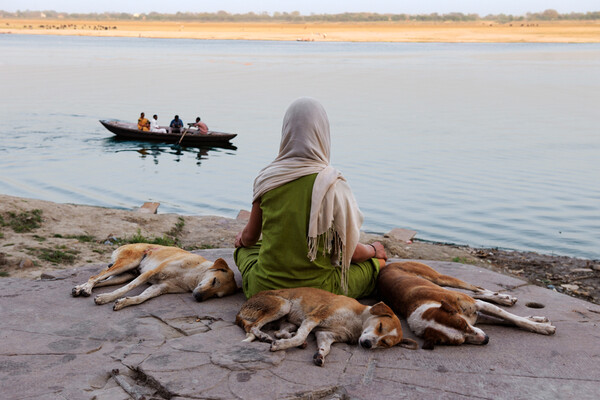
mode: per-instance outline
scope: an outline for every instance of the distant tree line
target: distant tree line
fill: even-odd
[[[251,12],[242,14],[234,14],[223,11],[212,13],[206,13],[179,12],[171,14],[153,12],[136,14],[107,12],[101,13],[66,13],[49,10],[39,11],[23,11],[9,12],[0,10],[0,18],[40,19],[38,18],[59,19],[108,21],[106,20],[139,20],[156,21],[221,22],[342,22],[426,21],[435,22],[453,21],[457,22],[480,21],[493,21],[501,23],[517,21],[548,21],[571,20],[600,20],[600,11],[577,13],[560,14],[555,10],[549,9],[538,13],[528,13],[518,16],[502,14],[490,15],[482,17],[477,14],[466,14],[458,12],[443,14],[434,13],[413,15],[407,14],[383,14],[362,12],[358,13],[318,14],[302,15],[299,11],[287,12],[277,12],[270,14],[266,12],[258,13]]]

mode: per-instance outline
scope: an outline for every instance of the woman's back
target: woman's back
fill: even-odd
[[[345,294],[355,298],[368,295],[374,288],[380,262],[371,258],[378,255],[376,246],[359,244],[360,228],[363,218],[349,186],[340,172],[329,164],[330,150],[329,122],[325,111],[321,104],[310,98],[301,98],[294,101],[288,108],[284,117],[279,153],[275,160],[260,171],[254,182],[251,214],[247,225],[236,237],[235,261],[242,273],[244,294],[249,297],[263,290],[299,287],[311,287],[323,289],[336,294]],[[380,243],[376,243],[379,249],[379,258],[385,259],[385,251]],[[340,266],[332,265],[332,253],[339,262]],[[327,255],[322,251],[327,247]]]
[[[258,261],[260,271],[265,273],[257,275],[257,280],[261,283],[265,279],[281,287],[320,287],[332,277],[335,272],[329,258],[322,255],[322,250],[318,252],[316,259],[312,262],[307,258],[308,251],[307,236],[312,188],[317,174],[311,174],[269,191],[261,199],[261,207],[263,214],[263,222],[262,231],[263,239]]]

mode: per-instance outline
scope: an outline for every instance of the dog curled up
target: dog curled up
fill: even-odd
[[[194,254],[179,248],[141,243],[120,246],[112,254],[112,263],[105,269],[98,274],[91,277],[86,283],[76,286],[72,290],[72,296],[90,296],[94,287],[114,285],[129,282],[128,284],[112,292],[101,294],[95,297],[95,303],[99,305],[114,301],[113,310],[117,311],[125,307],[139,304],[151,298],[168,293],[179,293],[192,292],[197,301],[234,294],[238,289],[235,281],[233,272],[222,257],[213,262],[199,255]],[[152,285],[139,295],[131,297],[123,297],[127,292],[145,283]]]
[[[365,349],[388,348],[398,345],[413,349],[417,349],[417,343],[410,339],[403,338],[400,321],[390,308],[382,302],[369,306],[363,305],[356,300],[342,295],[338,295],[319,289],[303,287],[259,292],[244,303],[236,317],[236,322],[246,333],[245,343],[257,339],[271,344],[270,350],[275,351],[295,347],[306,347],[306,337],[313,331],[317,341],[318,350],[313,357],[314,364],[323,367],[325,358],[330,351],[331,344],[337,342],[358,343]],[[273,321],[279,321],[279,330],[274,333],[276,340],[260,329]]]
[[[436,344],[459,345],[464,343],[479,344],[488,344],[489,338],[484,331],[474,326],[477,322],[511,325],[536,333],[547,335],[553,335],[556,329],[546,317],[536,316],[523,317],[512,314],[492,304],[487,301],[511,307],[517,300],[514,296],[491,291],[465,282],[451,276],[443,275],[426,265],[418,262],[407,261],[389,264],[379,272],[377,287],[379,295],[401,316],[406,319],[411,330],[418,336],[424,338],[423,349],[433,349]],[[440,286],[447,286],[472,291],[473,297],[463,293],[446,289]]]

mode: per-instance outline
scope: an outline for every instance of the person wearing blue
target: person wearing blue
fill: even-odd
[[[173,120],[172,120],[170,124],[171,132],[174,133],[180,133],[184,125],[182,120],[181,119],[180,120],[178,115],[175,115]]]

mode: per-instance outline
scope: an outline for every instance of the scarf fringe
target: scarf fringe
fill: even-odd
[[[315,237],[308,237],[307,241],[309,250],[307,255],[310,261],[314,261],[316,258],[318,249],[320,244],[323,243],[323,256],[330,255],[330,258],[332,265],[341,267],[341,280],[340,285],[344,294],[347,295],[348,291],[348,273],[350,265],[350,261],[345,253],[345,246],[337,232],[332,225],[329,229]]]

